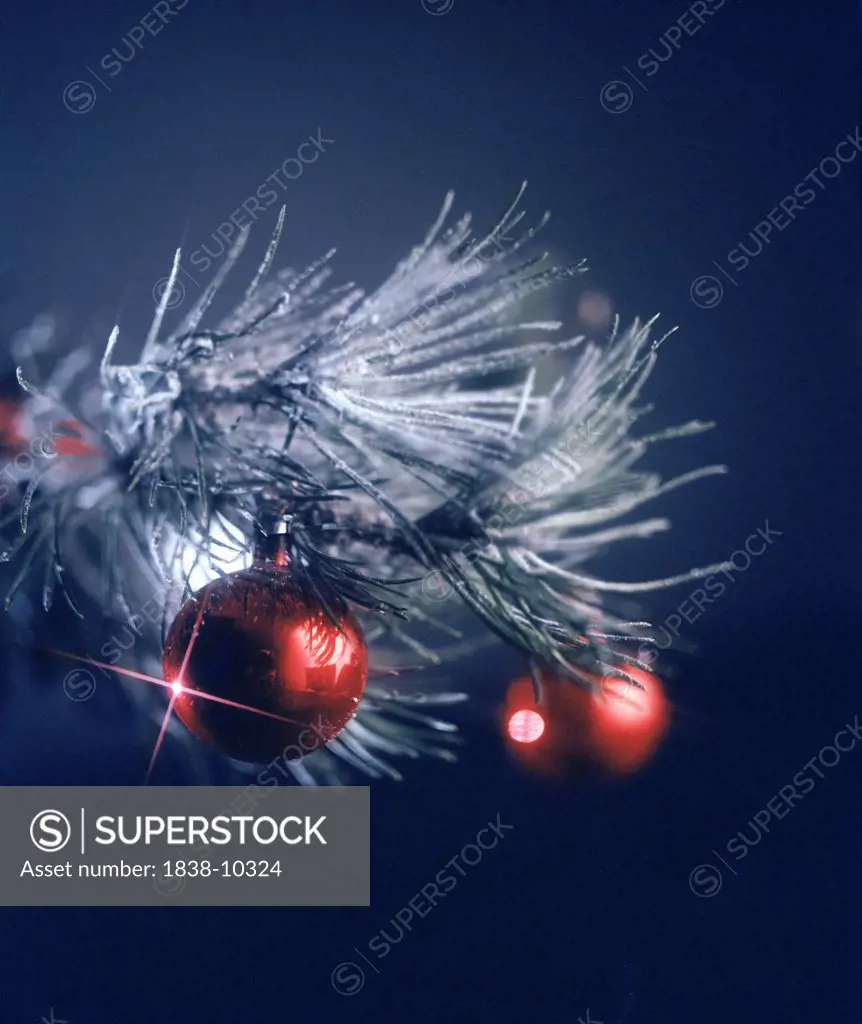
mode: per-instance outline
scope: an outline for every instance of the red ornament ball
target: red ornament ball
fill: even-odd
[[[519,762],[525,767],[540,774],[573,780],[580,777],[590,768],[587,719],[588,715],[589,697],[585,690],[573,682],[545,673],[542,678],[541,699],[537,704],[531,676],[517,678],[508,689],[502,709],[502,722],[507,745]]]
[[[264,763],[279,757],[292,760],[321,747],[341,731],[356,711],[367,680],[367,650],[360,627],[346,607],[334,595],[328,603],[336,621],[317,602],[302,592],[289,566],[266,563],[230,574],[203,587],[183,606],[171,626],[163,652],[164,679],[173,686],[172,708],[192,733],[226,755],[245,762]]]
[[[522,677],[514,681],[507,692],[503,707],[503,724],[508,747],[524,766],[539,773],[570,779],[579,778],[595,767],[614,774],[627,774],[640,768],[652,757],[668,729],[671,709],[657,676],[634,667],[620,665],[632,680],[608,676],[596,680],[592,692],[572,681],[547,674],[543,675],[540,702],[536,702],[531,677]]]
[[[666,734],[670,718],[670,706],[658,677],[634,666],[620,666],[634,682],[618,677],[604,676],[597,691],[591,696],[590,715],[590,739],[594,758],[606,770],[616,774],[625,774],[637,770],[650,759]]]

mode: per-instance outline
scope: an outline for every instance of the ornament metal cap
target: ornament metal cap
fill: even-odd
[[[267,564],[285,567],[289,564],[288,541],[292,516],[282,511],[277,512],[267,511],[260,516],[261,533],[255,539],[253,560],[255,567]]]

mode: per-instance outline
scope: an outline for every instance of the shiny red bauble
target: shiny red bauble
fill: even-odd
[[[265,563],[230,574],[203,587],[183,606],[170,628],[163,654],[164,677],[173,687],[172,708],[192,733],[231,758],[261,764],[277,758],[295,759],[321,747],[343,728],[356,711],[367,679],[367,650],[358,622],[334,595],[328,603],[333,617],[299,587],[290,566]]]
[[[520,763],[529,769],[540,774],[569,779],[580,778],[590,767],[587,737],[588,695],[582,688],[571,681],[545,673],[542,678],[541,699],[536,703],[532,679],[528,676],[519,677],[509,687],[502,707],[502,725],[507,745]]]
[[[630,666],[618,666],[636,682],[614,677],[595,678],[592,690],[547,673],[542,677],[541,698],[536,702],[531,677],[522,677],[514,681],[507,692],[502,711],[504,735],[511,751],[524,766],[539,773],[570,779],[579,778],[595,767],[617,775],[635,771],[649,760],[659,745],[669,726],[670,707],[657,676]]]
[[[670,719],[670,706],[657,676],[632,666],[620,666],[634,682],[618,677],[604,677],[597,691],[591,696],[590,715],[590,740],[593,756],[600,765],[612,773],[623,774],[637,770],[651,758],[667,732]]]

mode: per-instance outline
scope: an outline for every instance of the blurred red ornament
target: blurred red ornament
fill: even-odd
[[[596,678],[592,692],[572,681],[547,674],[543,674],[540,701],[536,702],[532,680],[528,675],[515,680],[507,692],[503,708],[504,728],[508,746],[524,766],[541,773],[568,778],[578,778],[595,766],[618,775],[631,772],[642,766],[652,756],[668,729],[670,710],[658,677],[639,669],[620,665],[620,669],[626,672],[635,682],[615,677]]]
[[[256,558],[254,567],[236,572],[204,586],[180,610],[170,629],[163,653],[164,679],[173,685],[172,708],[191,732],[227,756],[260,764],[278,757],[293,759],[315,750],[334,737],[356,712],[367,679],[367,651],[360,627],[346,607],[334,596],[328,603],[338,623],[318,604],[301,591],[284,555],[273,558]]]
[[[583,688],[568,680],[545,674],[542,678],[541,699],[536,703],[532,679],[528,676],[518,678],[509,687],[503,705],[503,721],[508,746],[524,766],[539,773],[568,778],[578,778],[589,768],[587,723],[590,697]]]
[[[21,433],[20,401],[12,399],[0,399],[0,448],[15,451],[23,448],[28,441]]]
[[[583,293],[578,302],[577,313],[583,325],[595,332],[605,331],[609,328],[613,320],[613,309],[609,297],[604,293],[594,290],[588,290]]]
[[[658,677],[648,672],[629,665],[616,666],[626,672],[634,682],[622,678],[605,676],[596,692],[591,696],[590,735],[594,758],[607,770],[616,773],[627,773],[637,770],[650,759],[668,730],[670,717],[670,706]]]
[[[104,449],[83,439],[84,428],[82,423],[72,418],[66,418],[49,427],[43,435],[32,435],[22,421],[22,406],[18,400],[8,399],[0,399],[0,449],[16,453],[26,452],[28,448],[34,457],[73,456],[100,456],[104,454]]]
[[[104,454],[102,448],[90,444],[82,438],[83,425],[73,419],[64,419],[58,425],[64,432],[54,435],[53,442],[55,453],[59,456],[99,456]]]

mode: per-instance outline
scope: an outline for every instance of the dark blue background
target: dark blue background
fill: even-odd
[[[726,843],[859,711],[859,532],[858,157],[751,262],[713,310],[693,305],[688,286],[733,247],[857,125],[856,28],[852,6],[729,0],[634,94],[631,109],[612,115],[598,101],[604,83],[622,78],[686,9],[680,2],[458,0],[442,17],[426,13],[418,0],[299,3],[191,1],[97,96],[92,111],[75,115],[62,105],[63,89],[122,41],[148,7],[124,3],[13,5],[4,10],[0,62],[3,337],[46,308],[60,313],[72,337],[120,320],[127,343],[138,345],[152,309],[151,290],[180,242],[194,248],[318,127],[335,144],[284,193],[289,208],[281,259],[299,266],[338,245],[337,273],[373,286],[427,229],[447,188],[488,227],[527,176],[527,209],[555,213],[544,240],[559,257],[588,257],[594,285],[609,290],[623,318],[660,312],[667,326],[680,325],[649,388],[657,426],[696,418],[718,420],[715,433],[663,449],[656,463],[667,473],[711,461],[729,462],[733,473],[670,496],[663,506],[676,525],[671,536],[614,555],[602,568],[610,578],[640,578],[726,557],[766,520],[783,536],[687,633],[699,654],[678,661],[676,729],[654,764],[630,780],[563,789],[527,776],[505,758],[494,724],[495,699],[518,666],[505,652],[479,663],[483,694],[463,717],[470,745],[461,766],[408,765],[406,783],[373,788],[373,906],[367,910],[4,910],[0,919],[0,1020],[28,1024],[53,1011],[70,1024],[316,1020],[572,1022],[587,1014],[602,1022],[858,1021],[860,1013],[859,784],[862,750],[850,752],[742,863],[712,900],[693,896],[688,873]],[[0,782],[138,782],[145,757],[107,694],[85,715],[58,694],[62,669],[22,658],[6,625],[0,714]],[[383,961],[354,998],[335,995],[329,980],[497,812],[516,829]],[[687,588],[657,597],[648,609],[658,622],[687,595]],[[553,299],[571,324],[577,290]],[[261,247],[276,207],[256,234]]]

